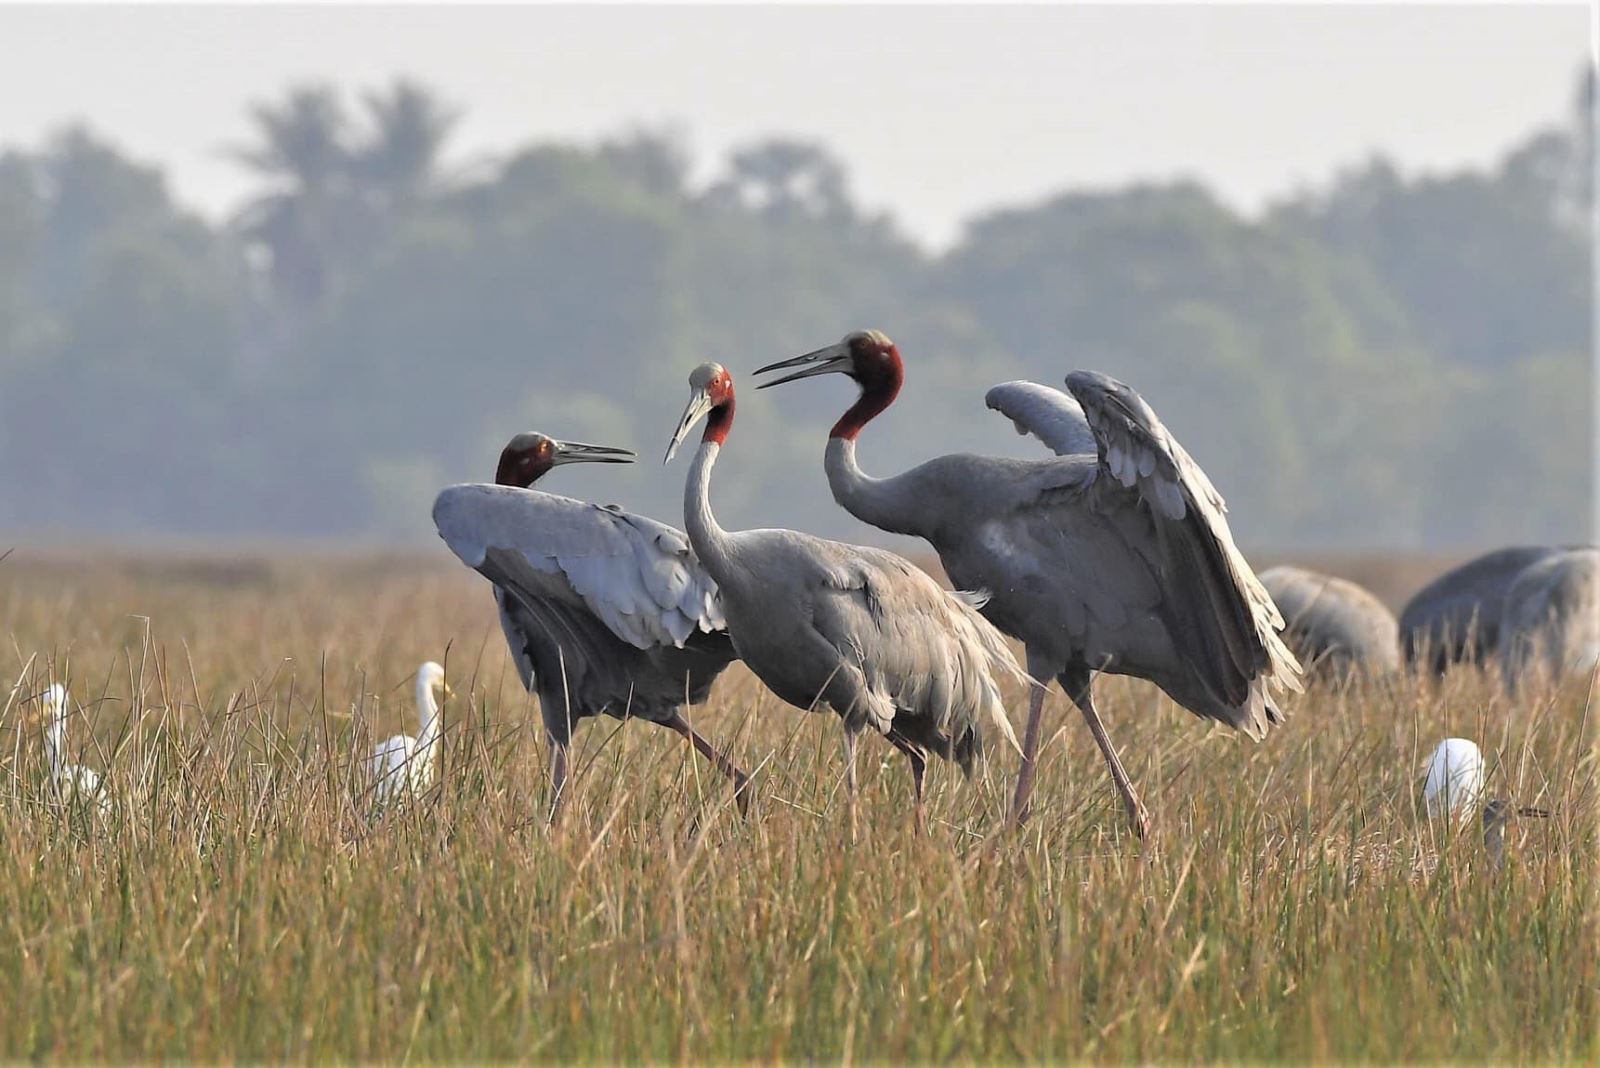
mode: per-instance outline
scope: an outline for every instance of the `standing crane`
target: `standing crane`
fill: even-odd
[[[1278,635],[1284,621],[1230,537],[1223,500],[1197,465],[1134,390],[1102,374],[1080,371],[1067,376],[1069,395],[1030,382],[1009,382],[990,389],[985,402],[1057,452],[1057,458],[1028,461],[960,454],[939,457],[893,478],[871,479],[856,464],[856,439],[863,427],[892,404],[903,384],[904,366],[895,343],[879,331],[849,333],[840,343],[759,369],[756,373],[800,368],[759,388],[831,373],[846,374],[860,385],[860,397],[832,428],[824,464],[835,500],[853,515],[880,529],[923,538],[934,546],[953,585],[988,591],[985,617],[1024,644],[1033,685],[1013,814],[1020,823],[1029,813],[1045,688],[1053,676],[1083,713],[1140,838],[1148,832],[1148,817],[1097,713],[1090,684],[1096,671],[1145,677],[1197,716],[1219,720],[1257,740],[1283,718],[1271,691],[1300,688],[1297,661]]]
[[[1001,636],[963,596],[944,590],[928,575],[894,553],[835,542],[780,528],[727,532],[716,521],[709,502],[710,474],[734,422],[735,394],[732,377],[722,366],[707,362],[690,374],[691,397],[665,454],[668,462],[692,427],[703,417],[708,422],[685,485],[685,524],[691,544],[721,592],[730,637],[741,660],[782,700],[808,711],[827,705],[843,720],[847,794],[852,835],[856,818],[856,742],[861,730],[871,726],[907,756],[912,770],[917,828],[924,827],[924,776],[928,752],[956,761],[969,776],[981,746],[981,727],[986,721],[1016,745],[996,678],[1004,673],[1026,678]]]
[[[633,462],[628,450],[561,441],[531,431],[513,437],[501,454],[494,485],[466,484],[445,488],[436,499],[432,514],[438,532],[457,557],[493,583],[502,627],[524,686],[538,696],[542,718],[552,749],[553,818],[559,808],[567,779],[572,728],[580,720],[601,714],[644,719],[676,731],[733,783],[741,812],[747,811],[747,776],[682,717],[682,705],[703,703],[716,677],[735,659],[714,581],[696,558],[682,531],[613,506],[600,506],[528,488],[558,464]]]

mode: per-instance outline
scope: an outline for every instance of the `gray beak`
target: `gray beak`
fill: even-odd
[[[706,390],[698,390],[693,393],[667,448],[663,463],[670,462],[684,439],[695,425],[709,414],[714,406]]]
[[[837,343],[815,351],[762,367],[753,373],[757,374],[797,367],[802,369],[781,378],[763,383],[756,388],[763,389],[790,382],[831,373],[850,374],[854,367],[848,344]]]
[[[637,457],[631,450],[575,442],[555,441],[552,466],[573,463],[632,463]]]

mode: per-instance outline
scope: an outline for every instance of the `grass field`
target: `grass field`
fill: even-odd
[[[741,822],[724,783],[671,734],[647,724],[589,723],[579,730],[576,790],[558,828],[546,828],[545,752],[535,710],[509,668],[485,583],[460,568],[402,558],[84,561],[15,555],[0,566],[5,704],[0,750],[0,1058],[271,1060],[1238,1060],[1577,1060],[1600,1059],[1600,931],[1595,924],[1597,779],[1586,681],[1509,703],[1491,682],[1461,671],[1436,688],[1406,681],[1311,693],[1293,703],[1290,722],[1259,746],[1190,717],[1143,683],[1102,679],[1102,710],[1155,819],[1153,842],[1130,840],[1106,773],[1077,713],[1053,691],[1035,817],[1020,833],[1002,825],[1016,756],[992,751],[986,782],[934,769],[928,836],[910,829],[908,772],[889,746],[866,740],[861,841],[846,839],[838,723],[783,707],[736,667],[695,720],[756,774],[757,808]],[[351,754],[413,722],[409,680],[426,658],[445,661],[452,681],[442,782],[418,807],[371,822]],[[1419,788],[1425,753],[1447,733],[1475,737],[1492,763],[1491,791],[1554,810],[1552,820],[1514,822],[1505,868],[1491,872],[1475,827],[1456,835],[1421,816]],[[52,803],[38,725],[19,724],[50,677],[65,677],[83,710],[70,743],[78,761],[106,773],[118,810],[104,826]]]

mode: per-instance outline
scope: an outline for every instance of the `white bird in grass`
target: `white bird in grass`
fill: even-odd
[[[1429,818],[1459,818],[1476,807],[1484,784],[1484,764],[1480,748],[1470,740],[1452,737],[1444,740],[1435,748],[1429,759],[1424,788],[1424,799]]]
[[[1424,788],[1424,798],[1429,818],[1448,818],[1457,823],[1463,823],[1478,805],[1484,791],[1484,762],[1479,746],[1464,738],[1447,738],[1436,747],[1430,758]],[[1490,798],[1482,802],[1481,820],[1484,844],[1493,868],[1497,870],[1503,866],[1505,829],[1511,817],[1549,818],[1551,812],[1547,809],[1514,805],[1505,798]]]
[[[111,799],[103,788],[100,778],[92,769],[67,763],[67,718],[70,713],[70,703],[66,689],[60,684],[51,684],[42,697],[43,712],[48,718],[45,734],[45,744],[50,767],[51,784],[59,800],[68,807],[87,809],[102,817],[110,816],[112,808]]]
[[[375,745],[368,763],[369,773],[374,782],[375,800],[378,805],[385,806],[420,794],[432,785],[439,756],[442,721],[438,699],[438,694],[451,695],[442,666],[430,660],[422,664],[417,673],[415,684],[415,701],[419,719],[419,733],[415,738],[405,734],[397,734]]]

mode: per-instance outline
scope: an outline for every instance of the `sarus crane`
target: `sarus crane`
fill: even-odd
[[[856,741],[862,729],[873,728],[907,756],[912,770],[917,828],[924,827],[923,794],[927,753],[954,760],[970,776],[986,725],[996,728],[1015,746],[1016,740],[1003,706],[999,676],[1026,677],[1004,640],[965,597],[945,590],[927,574],[892,552],[840,543],[781,528],[726,532],[714,517],[708,496],[711,471],[734,423],[735,393],[732,376],[717,363],[698,366],[690,376],[691,397],[665,454],[668,462],[692,427],[703,418],[708,422],[685,484],[685,525],[691,544],[718,587],[735,651],[755,675],[782,700],[806,711],[829,707],[843,719],[847,796],[852,834],[856,823]]]
[[[988,591],[985,617],[1024,644],[1034,684],[1013,813],[1019,823],[1029,815],[1045,688],[1053,676],[1081,711],[1103,755],[1138,836],[1147,835],[1148,817],[1095,709],[1091,685],[1095,671],[1144,677],[1196,715],[1221,721],[1258,740],[1283,717],[1272,691],[1300,689],[1297,661],[1278,635],[1284,621],[1231,538],[1222,496],[1141,398],[1130,388],[1098,372],[1077,371],[1066,377],[1069,394],[1028,382],[1007,382],[990,389],[985,402],[1052,448],[1058,458],[1029,461],[961,454],[938,457],[894,478],[866,476],[856,462],[856,438],[866,424],[893,404],[903,384],[904,366],[896,345],[882,332],[864,330],[825,348],[760,368],[757,373],[797,369],[759,388],[831,373],[846,374],[860,385],[860,397],[833,426],[825,451],[825,469],[834,497],[852,515],[883,530],[924,538],[933,546],[954,586]]]
[[[501,454],[494,485],[466,484],[448,487],[437,496],[432,515],[439,534],[458,558],[493,583],[502,626],[524,686],[537,697],[552,751],[553,818],[559,808],[567,778],[572,728],[580,720],[601,714],[644,719],[676,731],[733,783],[741,813],[747,809],[747,776],[684,719],[681,706],[705,701],[716,678],[734,659],[716,586],[680,530],[614,506],[601,506],[528,488],[550,470],[562,464],[632,462],[635,454],[622,449],[556,440],[530,431],[513,437]]]
[[[1349,580],[1290,565],[1280,565],[1261,572],[1258,576],[1286,621],[1285,638],[1307,671],[1333,681],[1346,681],[1358,674],[1379,675],[1397,671],[1401,665],[1397,619],[1372,592]]]
[[[1443,675],[1454,663],[1484,664],[1500,647],[1500,628],[1508,595],[1515,581],[1527,568],[1564,552],[1571,547],[1543,546],[1516,546],[1485,553],[1442,574],[1418,591],[1403,608],[1398,623],[1404,656],[1408,664],[1423,665],[1435,675]]]

